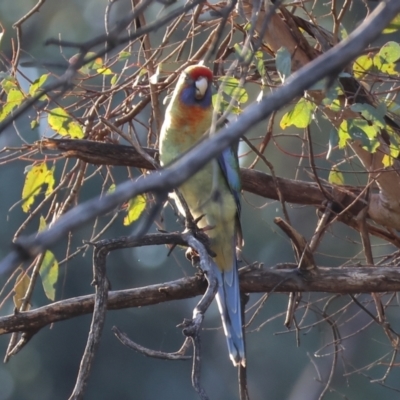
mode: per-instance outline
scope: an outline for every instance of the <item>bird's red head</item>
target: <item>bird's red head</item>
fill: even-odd
[[[176,86],[175,91],[179,97],[180,106],[187,107],[197,106],[206,109],[212,106],[212,81],[213,75],[210,69],[202,65],[194,65],[186,68],[182,73]]]
[[[198,78],[203,77],[207,78],[208,81],[211,82],[213,78],[213,74],[211,70],[209,68],[202,65],[192,65],[194,66],[190,66],[184,70],[184,73],[188,76],[195,82]]]

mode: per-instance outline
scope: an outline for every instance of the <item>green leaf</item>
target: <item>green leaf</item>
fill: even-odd
[[[70,117],[64,109],[60,108],[55,108],[49,112],[48,118],[48,122],[50,126],[54,131],[62,136],[69,136],[73,138],[84,138],[84,133],[79,123],[78,123]]]
[[[111,79],[110,84],[114,86],[117,82],[118,80],[118,75],[116,74],[115,73]]]
[[[378,128],[382,128],[382,129],[386,127],[386,123],[384,119],[385,113],[381,112],[385,110],[381,108],[376,108],[371,105],[364,103],[356,103],[350,106],[352,111],[361,113],[362,116],[368,121],[374,125]]]
[[[281,129],[286,129],[288,126],[293,125],[298,128],[305,128],[311,124],[312,118],[313,113],[315,109],[315,105],[311,102],[302,97],[292,110],[286,113],[282,118],[280,122]]]
[[[263,81],[266,75],[266,71],[263,58],[263,52],[261,51],[256,51],[254,55],[256,68],[261,77],[261,78]]]
[[[291,55],[289,51],[284,47],[281,47],[276,53],[276,57],[275,62],[277,70],[278,73],[281,79],[282,83],[290,76],[291,72]]]
[[[384,34],[388,34],[393,33],[399,30],[400,28],[400,14],[398,14],[391,22],[382,32]]]
[[[329,89],[326,93],[325,97],[323,100],[323,104],[327,107],[336,112],[340,111],[342,109],[340,101],[338,99],[339,95],[343,95],[343,91],[341,86],[338,80],[336,80],[335,84],[330,87]]]
[[[345,183],[343,174],[340,172],[336,166],[333,166],[330,171],[328,179],[329,183],[337,185],[344,185]]]
[[[40,267],[40,274],[44,291],[48,299],[55,301],[55,286],[57,282],[59,273],[59,265],[57,260],[54,255],[51,251],[47,250],[44,255],[42,263]],[[39,231],[43,231],[46,227],[46,222],[42,215],[40,218]]]
[[[242,87],[240,87],[240,83],[238,79],[231,77],[222,77],[218,80],[220,81],[222,85],[222,89],[224,93],[233,98],[239,103],[246,103],[248,100],[248,95],[246,90]]]
[[[146,207],[146,197],[143,195],[139,195],[129,201],[129,203],[126,217],[124,219],[123,223],[126,227],[127,226],[131,224],[138,219]]]
[[[343,40],[347,38],[348,37],[348,33],[344,26],[341,23],[340,26],[340,36],[341,40]]]
[[[131,55],[131,53],[127,51],[121,51],[118,55],[118,60],[120,61],[128,59]]]
[[[253,53],[250,49],[246,48],[241,45],[237,43],[233,45],[235,52],[238,55],[239,59],[243,60],[246,63],[250,62],[251,59],[253,55]]]
[[[55,166],[48,170],[46,163],[41,163],[31,166],[27,171],[22,193],[22,208],[25,213],[29,212],[31,206],[34,202],[36,197],[40,192],[43,185],[47,184],[47,189],[45,193],[46,196],[50,195],[54,189],[55,180],[54,175]]]
[[[39,125],[39,122],[35,119],[36,120],[32,120],[30,124],[31,130],[32,130],[36,129]]]

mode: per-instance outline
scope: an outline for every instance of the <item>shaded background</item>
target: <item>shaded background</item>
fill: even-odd
[[[183,337],[177,325],[185,318],[189,318],[198,298],[137,309],[108,312],[101,345],[95,360],[85,399],[197,399],[191,384],[191,361],[168,362],[146,358],[125,348],[115,339],[110,330],[114,324],[128,334],[132,340],[155,350],[176,351],[182,343]],[[299,347],[296,342],[296,331],[286,331],[283,325],[287,303],[287,295],[272,293],[247,331],[248,378],[251,399],[290,400],[317,399],[329,374],[332,360],[332,330],[327,322],[299,331]],[[44,329],[35,335],[29,344],[6,364],[0,364],[0,400],[38,399],[47,400],[68,398],[73,388],[92,316],[82,316]],[[64,63],[74,52],[44,45],[45,39],[58,37],[70,41],[84,41],[104,32],[104,11],[108,2],[103,0],[72,1],[50,0],[23,27],[22,72],[33,80],[46,71],[29,65],[32,61]],[[382,365],[361,373],[350,373],[382,357],[391,350],[379,327],[373,324],[361,333],[353,334],[369,323],[371,318],[351,305],[338,323],[343,340],[340,346],[339,360],[327,399],[398,399],[396,392],[370,382],[368,377],[381,378],[387,367]],[[167,260],[167,248],[161,246],[119,251],[109,256],[108,275],[114,290],[128,288],[169,281],[195,272],[178,248]],[[270,267],[278,263],[294,261],[290,241],[273,225],[273,218],[281,215],[281,204],[244,193],[242,218],[245,241],[243,260],[248,263],[259,261]],[[217,309],[214,304],[206,315],[203,343],[202,381],[211,398],[225,400],[238,398],[236,372],[229,359]],[[0,166],[0,240],[0,256],[7,254],[14,233],[26,217],[17,203],[21,197],[25,168],[29,163],[17,162]],[[300,159],[303,143],[299,136],[303,132],[290,128],[281,133],[276,125],[276,145],[269,145],[265,155],[273,163],[277,176],[307,179],[308,162]],[[323,266],[338,266],[350,259],[363,261],[358,235],[343,225],[335,224],[317,251],[316,261]],[[57,300],[95,292],[92,287],[91,250],[84,255],[80,255],[63,265],[57,288]],[[36,1],[20,0],[2,0],[0,4],[0,21],[6,30],[0,49],[6,57],[11,57],[11,39],[16,35],[11,25],[32,8]],[[314,208],[293,206],[289,210],[292,224],[308,239],[312,235],[317,220]],[[303,326],[321,319],[318,314],[330,296],[322,294],[304,294],[303,301],[312,303],[317,313],[300,311],[296,314],[299,321],[304,316]],[[29,124],[33,114],[18,120],[17,127],[26,141],[32,142],[49,133],[49,128],[43,123],[38,131],[30,131]],[[354,1],[344,23],[350,32],[366,16],[362,1]],[[316,153],[324,150],[328,141],[330,127],[323,121],[313,125]],[[86,185],[78,200],[83,201],[100,194],[102,179],[98,174]],[[122,226],[122,213],[105,237],[110,238],[131,233],[132,228]],[[14,126],[0,137],[0,147],[20,145]],[[122,18],[130,8],[130,1],[117,1],[112,10],[111,20]],[[90,237],[91,229],[88,225],[73,234],[72,245],[77,246]],[[167,207],[164,211],[165,227],[169,230],[180,229],[171,210]],[[351,301],[347,296],[337,296],[326,311],[331,314]],[[38,284],[32,306],[36,308],[49,302]],[[377,256],[394,251],[392,247],[374,239],[374,251]],[[330,164],[322,157],[316,160],[322,177],[327,179]],[[399,388],[400,371],[393,369],[387,380],[387,385]],[[147,13],[148,20],[156,19],[162,6],[155,3]],[[113,174],[120,182],[127,178],[126,168],[113,168]],[[398,328],[397,308],[387,311],[394,329]],[[255,127],[248,137],[264,136],[266,124]],[[13,312],[13,304],[9,300],[0,311],[2,316]],[[328,13],[330,5],[321,3],[315,11],[320,15]],[[58,259],[63,259],[65,248],[62,243],[54,251]],[[0,353],[4,354],[9,337],[1,336]],[[24,233],[36,232],[38,224],[35,218]],[[362,176],[346,176],[346,183],[358,183]],[[251,164],[252,156],[242,156],[241,163],[245,166]],[[257,94],[255,86],[248,85],[253,101]],[[161,30],[153,36],[153,45],[160,41]],[[147,123],[150,110],[146,108],[141,119]],[[250,295],[250,308],[261,296]],[[259,162],[257,168],[268,172],[267,168]],[[321,19],[328,29],[331,20]],[[1,276],[1,288],[5,284],[7,277]],[[246,146],[241,144],[241,153],[247,153]],[[178,40],[184,33],[177,32],[174,38]],[[248,315],[255,313],[253,307]]]

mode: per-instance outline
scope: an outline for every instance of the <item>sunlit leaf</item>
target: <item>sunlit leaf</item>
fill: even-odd
[[[9,75],[5,77],[4,78],[1,82],[1,86],[5,91],[8,94],[11,89],[18,89],[18,87],[16,79],[12,76]]]
[[[328,179],[329,183],[337,185],[344,185],[344,183],[345,183],[343,174],[338,170],[336,166],[333,166],[330,171]]]
[[[127,226],[131,224],[138,219],[146,207],[146,197],[143,195],[139,195],[129,201],[129,203],[126,217],[124,219],[123,223],[126,227]]]
[[[72,138],[82,138],[84,137],[84,133],[80,124],[77,122],[73,120],[72,120],[68,123],[67,132],[68,130],[68,135]]]
[[[339,148],[344,148],[347,143],[347,140],[358,140],[361,144],[363,148],[372,153],[376,151],[379,146],[379,141],[376,139],[381,129],[375,125],[372,125],[367,121],[363,119],[350,119],[342,122],[340,126],[338,131],[339,139]]]
[[[390,154],[385,154],[382,160],[384,167],[388,167],[392,166],[395,160],[399,157],[400,151],[400,150],[397,144],[391,144],[390,147]]]
[[[338,135],[339,139],[338,144],[340,149],[342,149],[347,145],[347,141],[352,139],[352,138],[349,133],[347,120],[344,120],[340,125],[338,131]]]
[[[32,83],[29,89],[29,94],[32,96],[36,95],[46,81],[49,76],[49,74],[44,74],[42,75]],[[45,95],[41,97],[40,100],[44,100],[48,97]]]
[[[36,197],[40,192],[43,185],[47,184],[47,189],[45,193],[46,197],[53,192],[55,183],[54,174],[55,166],[48,170],[46,163],[40,163],[33,166],[27,171],[23,188],[22,195],[23,202],[22,203],[22,208],[24,212],[29,212],[31,206],[34,202]]]
[[[49,250],[47,250],[44,255],[42,263],[40,267],[40,274],[44,291],[48,299],[55,301],[55,286],[57,282],[59,273],[59,266],[58,262],[53,253]],[[43,231],[46,227],[46,222],[42,215],[40,218],[39,231]]]
[[[55,108],[49,112],[48,118],[48,122],[51,128],[56,132],[62,136],[69,136],[72,138],[84,138],[84,133],[82,129],[80,124],[71,118],[65,110],[61,108]]]
[[[356,59],[353,65],[353,70],[355,78],[362,78],[366,72],[367,73],[374,65],[373,58],[371,55],[362,55]]]
[[[97,72],[103,75],[113,75],[113,73],[111,69],[106,67],[102,67],[97,69]]]
[[[361,119],[351,119],[353,120],[349,120],[350,125],[350,133],[351,133],[353,137],[357,137],[357,130],[361,130],[366,134],[369,139],[374,139],[380,132],[380,127],[374,124],[371,125],[368,121]]]
[[[396,61],[400,59],[400,44],[391,40],[381,47],[381,48],[379,52],[380,57],[384,59],[386,63],[396,62]]]
[[[284,114],[280,122],[280,127],[285,130],[288,126],[293,125],[298,128],[305,128],[311,124],[312,118],[313,113],[315,109],[315,105],[311,102],[306,99],[302,97],[292,110]]]
[[[7,99],[6,103],[2,108],[0,111],[0,121],[1,121],[9,115],[15,107],[19,106],[24,100],[25,98],[23,93],[17,88],[14,88],[10,89],[7,95]]]
[[[65,110],[61,108],[55,108],[49,112],[48,118],[48,122],[51,128],[58,133],[63,136],[68,135],[67,127],[70,120],[69,116]]]
[[[400,28],[400,14],[398,14],[391,22],[382,32],[384,34],[388,34],[393,33],[399,30]]]
[[[380,72],[384,74],[395,75],[399,75],[399,73],[396,69],[396,63],[400,58],[400,45],[394,41],[390,41],[381,47],[380,51],[375,55],[373,61],[375,66]]]
[[[20,309],[24,299],[30,283],[30,278],[28,274],[23,270],[21,268],[21,271],[18,276],[16,280],[16,282],[14,286],[14,293],[13,300],[14,304],[17,309]],[[29,304],[28,306],[27,310],[28,308],[29,310]]]
[[[277,70],[282,82],[283,82],[290,76],[291,72],[291,55],[289,51],[284,47],[281,47],[276,53],[276,57],[275,62]]]
[[[80,68],[79,72],[85,75],[86,75],[90,74],[91,70],[92,69],[96,69],[101,67],[102,66],[102,62],[98,65],[97,63],[96,65],[96,60],[91,60]],[[79,60],[80,56],[79,52],[78,54],[73,55],[69,60],[69,64],[73,65]],[[96,56],[96,52],[88,52],[85,56],[83,60],[84,62],[87,60],[91,59]]]

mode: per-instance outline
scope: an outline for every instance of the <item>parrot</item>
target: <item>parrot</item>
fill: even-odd
[[[240,214],[240,192],[241,188],[237,150],[233,147],[224,150],[217,159],[210,162],[178,188],[199,228],[208,235],[211,250],[215,254],[213,266],[218,280],[218,287],[216,298],[228,347],[230,358],[235,366],[246,365],[245,351],[242,327],[242,319],[236,246],[241,244],[242,236],[239,218]],[[167,166],[202,140],[211,126],[214,109],[212,103],[212,71],[206,66],[200,64],[187,67],[180,75],[165,113],[165,117],[160,133],[160,162],[162,166]],[[179,201],[175,196],[175,202],[180,213],[186,215]]]

